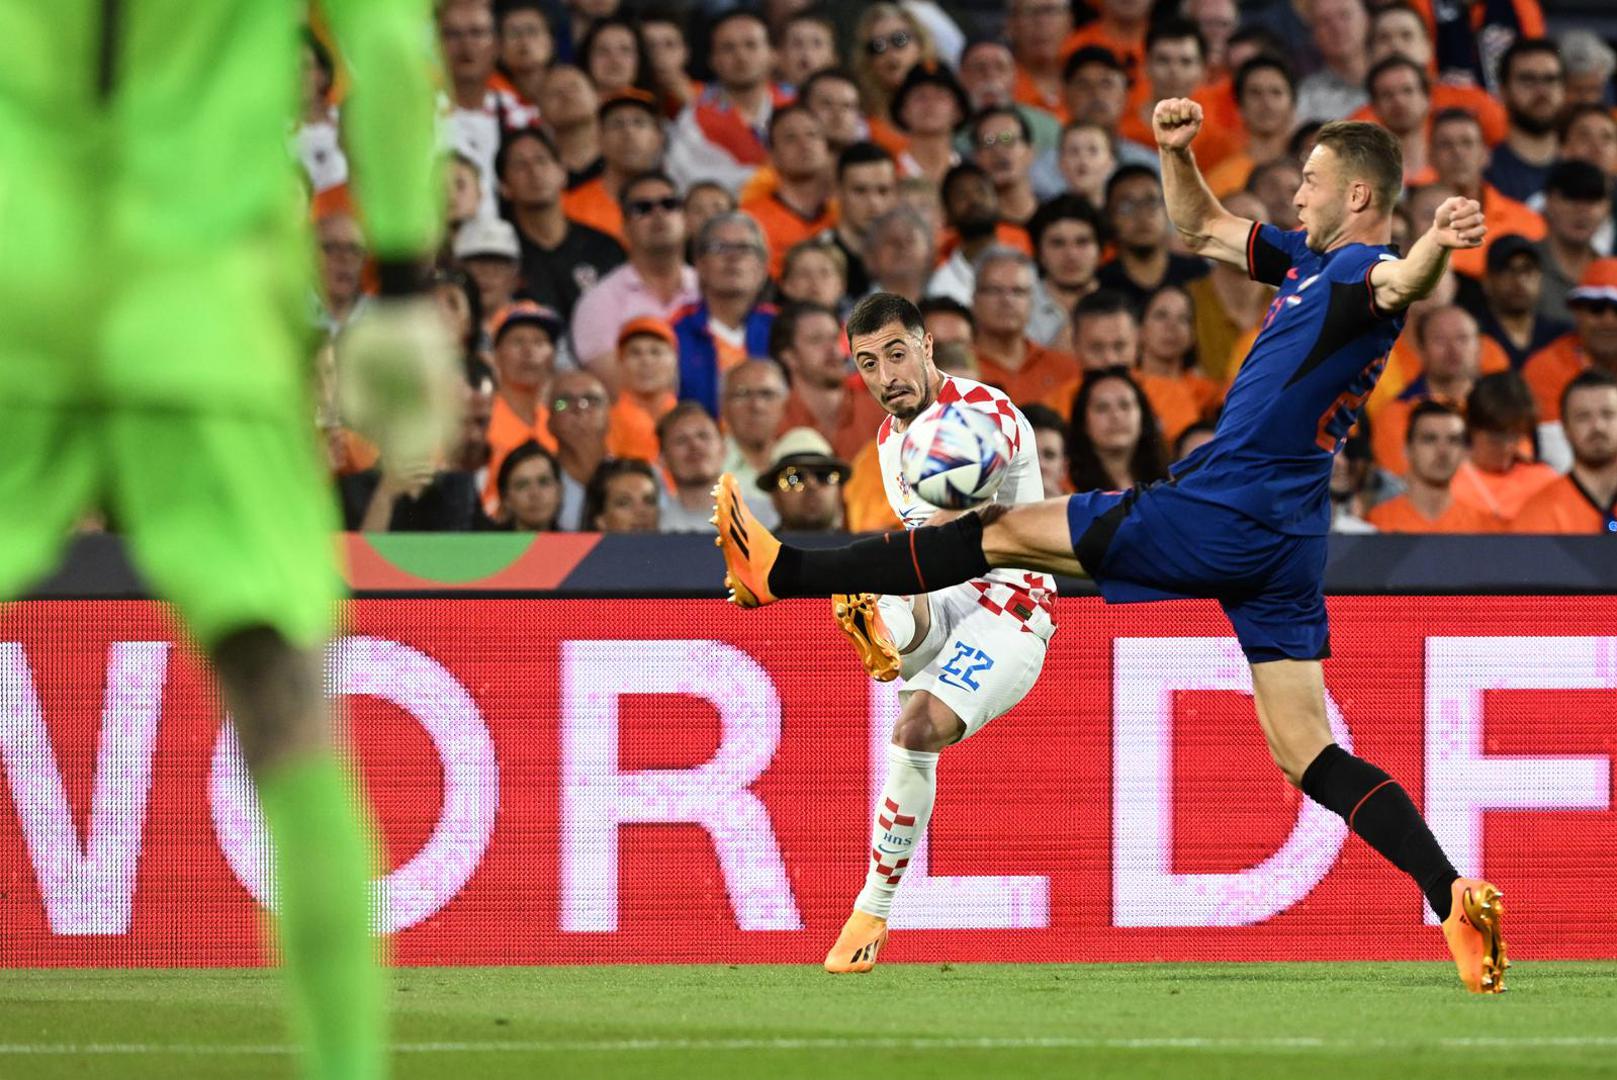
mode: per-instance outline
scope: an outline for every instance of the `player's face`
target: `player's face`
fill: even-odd
[[[1423,417],[1409,436],[1407,450],[1410,472],[1419,480],[1435,486],[1446,487],[1464,461],[1467,453],[1464,421],[1460,417],[1439,414]]]
[[[659,526],[658,486],[649,478],[637,473],[627,473],[616,476],[607,482],[602,510],[594,524],[602,531],[612,533],[639,532],[656,532]]]
[[[1574,391],[1567,399],[1563,422],[1576,462],[1586,468],[1602,469],[1617,461],[1617,389],[1606,387],[1590,387]]]
[[[857,336],[851,340],[855,365],[869,391],[888,413],[906,423],[935,401],[939,377],[932,360],[933,340],[928,333],[917,337],[895,320],[874,333]]]
[[[512,471],[503,500],[503,508],[516,531],[550,531],[558,511],[561,497],[559,480],[547,458],[535,457],[523,462]]]
[[[1334,152],[1328,146],[1318,145],[1304,165],[1303,178],[1294,198],[1298,219],[1306,231],[1308,248],[1316,252],[1324,252],[1338,239],[1346,220],[1346,187],[1340,164]]]

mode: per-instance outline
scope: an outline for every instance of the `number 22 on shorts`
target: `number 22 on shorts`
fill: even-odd
[[[981,688],[976,678],[978,673],[991,669],[994,664],[994,659],[981,650],[962,642],[957,642],[955,655],[940,669],[940,682],[974,692]]]

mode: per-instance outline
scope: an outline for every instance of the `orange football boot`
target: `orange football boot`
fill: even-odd
[[[832,598],[834,616],[840,628],[852,643],[864,668],[873,679],[882,682],[892,681],[899,675],[901,658],[880,615],[875,594],[863,593],[859,594],[837,594]]]
[[[856,910],[849,917],[824,961],[825,970],[832,974],[867,973],[874,968],[879,951],[888,937],[887,920]]]
[[[758,607],[778,600],[768,589],[768,578],[782,545],[754,516],[743,500],[738,482],[729,473],[723,473],[713,491],[716,512],[710,522],[717,527],[716,546],[720,547],[726,563],[725,583],[730,592],[729,600],[744,608]]]
[[[1504,976],[1509,963],[1501,930],[1503,912],[1502,893],[1494,885],[1478,879],[1459,878],[1453,883],[1451,912],[1442,924],[1442,931],[1458,967],[1460,979],[1471,993],[1497,994],[1505,991]]]

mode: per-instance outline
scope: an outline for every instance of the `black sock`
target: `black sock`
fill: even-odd
[[[1381,769],[1332,744],[1326,747],[1307,768],[1300,783],[1305,794],[1347,820],[1351,829],[1418,884],[1440,920],[1450,913],[1452,883],[1459,877],[1407,793]]]
[[[941,526],[889,533],[838,548],[804,549],[783,545],[769,575],[768,588],[777,597],[826,597],[839,593],[872,593],[892,595],[915,595],[963,582],[987,573],[990,568],[982,550],[983,521],[978,514],[969,513]]]

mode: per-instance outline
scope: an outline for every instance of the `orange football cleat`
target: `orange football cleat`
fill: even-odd
[[[864,668],[873,679],[883,682],[891,681],[898,676],[900,669],[900,656],[877,608],[877,598],[873,593],[839,594],[833,596],[833,614],[840,628],[852,643]]]
[[[1509,966],[1501,930],[1503,912],[1502,893],[1492,884],[1476,879],[1459,878],[1453,883],[1451,912],[1442,924],[1442,931],[1456,962],[1461,980],[1472,993],[1496,994],[1505,991],[1504,975]]]
[[[856,910],[849,917],[824,962],[825,971],[833,974],[867,973],[874,968],[879,951],[888,937],[887,920]]]
[[[725,583],[730,592],[729,600],[744,608],[758,607],[778,600],[768,589],[768,578],[782,545],[754,516],[743,500],[738,482],[726,472],[714,488],[715,513],[711,521],[719,533],[714,543],[721,548],[726,564]]]

